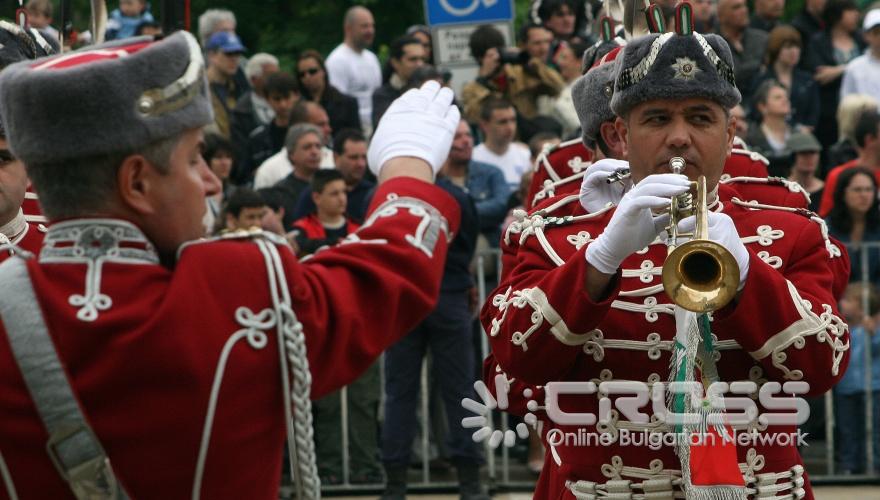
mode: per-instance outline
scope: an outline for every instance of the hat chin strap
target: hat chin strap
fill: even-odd
[[[20,236],[27,226],[27,222],[21,208],[19,208],[18,213],[8,222],[0,227],[0,233],[10,241],[14,241],[19,236]]]

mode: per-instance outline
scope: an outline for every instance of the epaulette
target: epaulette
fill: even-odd
[[[743,139],[738,136],[735,136],[733,140],[733,144],[735,148],[738,148],[742,150],[747,150],[749,149],[747,144]]]
[[[587,170],[583,170],[568,177],[558,180],[546,179],[542,187],[534,196],[532,200],[532,205],[534,208],[537,204],[546,199],[551,199],[556,195],[556,191],[559,187],[575,181],[580,181],[584,176]]]
[[[773,205],[764,204],[753,201],[743,201],[735,197],[730,201],[739,206],[753,210],[775,210],[795,214],[806,218],[812,222],[818,225],[827,250],[831,258],[841,257],[842,253],[839,247],[832,242],[829,236],[828,228],[826,222],[816,213],[807,209]]]
[[[183,250],[191,246],[221,241],[231,241],[233,240],[246,241],[266,240],[277,245],[289,246],[289,242],[282,236],[262,229],[257,227],[253,227],[249,229],[240,229],[232,231],[225,231],[217,235],[183,243],[178,249],[177,253],[178,259]]]
[[[730,154],[736,154],[749,156],[750,160],[755,161],[760,161],[769,166],[769,160],[764,156],[758,152],[749,150],[748,149],[733,147]]]
[[[554,169],[549,160],[550,155],[562,149],[572,146],[582,144],[582,139],[576,138],[553,145],[547,145],[539,155],[536,161],[536,167],[543,167],[554,182],[563,179]],[[576,156],[568,160],[567,165],[573,172],[577,173],[585,170],[592,163],[588,160],[584,160],[580,156]]]
[[[725,179],[721,179],[720,182],[726,184],[736,183],[755,184],[763,184],[783,187],[794,193],[799,193],[803,195],[806,200],[807,205],[809,205],[811,201],[810,195],[801,185],[796,182],[791,181],[782,177],[774,177],[769,177],[764,178],[754,177],[729,177]]]

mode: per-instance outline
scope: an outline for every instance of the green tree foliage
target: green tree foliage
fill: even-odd
[[[313,48],[326,55],[342,40],[343,34],[342,24],[345,11],[353,5],[363,5],[373,12],[376,22],[376,39],[373,49],[384,60],[387,55],[387,47],[394,38],[403,34],[409,25],[425,23],[424,0],[269,0],[259,1],[225,0],[191,0],[192,31],[196,33],[198,16],[209,8],[225,8],[234,12],[238,21],[237,31],[251,54],[257,52],[269,52],[279,57],[284,68],[291,69],[296,55],[304,49]],[[71,0],[75,28],[81,31],[88,30],[90,15],[89,0]],[[526,19],[530,0],[514,0],[517,26]],[[151,9],[157,20],[161,18],[161,1],[153,0]],[[60,23],[59,1],[55,1],[55,25]],[[108,12],[117,7],[119,3],[112,0],[107,2]],[[10,5],[8,14],[1,17],[12,18],[16,6]]]

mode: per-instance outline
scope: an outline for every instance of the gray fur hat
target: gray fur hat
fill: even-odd
[[[15,64],[0,72],[0,114],[7,129],[10,151],[26,163],[53,162],[82,157],[133,151],[154,142],[175,136],[189,129],[203,127],[214,120],[201,51],[197,42],[189,33],[180,31],[162,40],[155,41],[150,37],[129,38],[68,53]]]
[[[581,125],[583,143],[590,148],[595,147],[598,137],[601,124],[614,119],[616,115],[611,109],[610,105],[613,94],[616,70],[615,58],[620,54],[621,48],[608,53],[591,69],[577,80],[572,87],[572,100]]]
[[[631,41],[625,48],[616,81],[611,107],[618,116],[624,116],[636,105],[649,100],[662,99],[682,99],[690,97],[700,97],[712,100],[729,109],[740,102],[741,95],[735,84],[731,51],[725,40],[716,34],[702,35],[693,31],[689,4],[683,2],[677,9],[676,32],[646,35]]]

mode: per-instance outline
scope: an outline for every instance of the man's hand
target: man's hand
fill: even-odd
[[[497,72],[500,66],[500,54],[498,48],[490,48],[484,55],[481,61],[478,76],[484,78],[490,78]]]
[[[654,215],[651,211],[666,208],[671,204],[671,198],[688,191],[690,184],[686,176],[678,174],[658,174],[648,176],[622,197],[615,212],[601,235],[587,247],[586,259],[596,270],[607,275],[615,274],[622,261],[635,252],[649,245],[664,228],[668,222],[669,214]]]
[[[608,203],[616,205],[620,202],[625,192],[632,188],[632,182],[629,177],[620,182],[608,183],[605,179],[618,169],[629,168],[628,162],[614,159],[603,159],[592,164],[585,173],[580,190],[580,204],[590,213],[594,213],[606,207]]]
[[[452,89],[442,87],[435,81],[429,81],[419,89],[411,89],[393,102],[381,119],[372,138],[368,153],[368,161],[371,169],[381,182],[397,176],[410,176],[431,182],[448,155],[454,134],[460,120],[460,111],[452,103],[454,96]]]
[[[825,85],[833,81],[841,76],[845,69],[845,65],[839,65],[837,66],[817,66],[814,78],[821,85]]]
[[[749,269],[749,253],[741,240],[733,221],[727,214],[712,212],[708,212],[708,224],[709,232],[708,239],[717,242],[730,251],[737,263],[739,268],[739,285],[737,289],[739,292],[744,287],[747,277]],[[679,232],[694,232],[696,218],[692,216],[681,220],[678,225]]]

